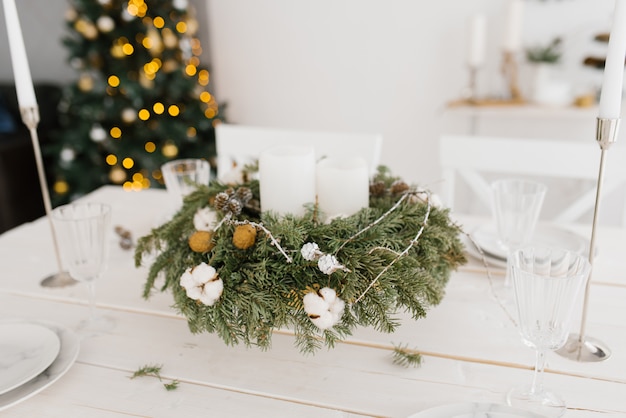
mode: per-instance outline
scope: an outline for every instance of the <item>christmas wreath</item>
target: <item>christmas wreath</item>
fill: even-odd
[[[311,204],[304,216],[278,216],[269,212],[261,212],[259,202],[259,181],[252,179],[236,184],[226,184],[215,181],[206,186],[200,186],[185,198],[182,208],[170,220],[138,240],[135,256],[135,265],[149,267],[143,295],[147,299],[155,289],[172,291],[175,308],[187,319],[191,332],[215,332],[229,345],[241,343],[270,348],[273,329],[291,329],[295,336],[295,343],[302,353],[312,352],[324,345],[330,347],[350,335],[357,326],[370,326],[381,332],[391,333],[399,326],[398,311],[408,311],[415,320],[424,317],[428,308],[441,302],[450,273],[466,261],[460,239],[461,229],[449,219],[449,210],[433,203],[430,193],[411,187],[382,167],[371,180],[369,206],[350,216],[323,221],[316,205]]]

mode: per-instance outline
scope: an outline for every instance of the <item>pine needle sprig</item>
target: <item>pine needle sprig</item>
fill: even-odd
[[[422,362],[422,357],[420,353],[416,350],[409,350],[406,346],[396,345],[394,348],[392,355],[393,363],[394,364],[407,368],[412,367],[419,367]]]
[[[141,367],[133,373],[130,377],[130,379],[134,379],[140,377],[152,377],[156,378],[160,381],[163,382],[163,379],[160,373],[162,369],[162,365],[147,365]],[[177,380],[170,380],[172,381],[162,383],[164,387],[167,391],[171,391],[177,389],[180,382]]]

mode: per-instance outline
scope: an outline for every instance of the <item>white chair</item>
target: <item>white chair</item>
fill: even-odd
[[[532,178],[547,183],[549,187],[543,212],[552,209],[553,214],[541,217],[554,222],[574,222],[586,215],[589,219],[593,212],[600,159],[600,148],[593,138],[587,142],[556,140],[511,138],[462,135],[443,135],[440,139],[439,149],[444,178],[442,197],[446,205],[456,210],[458,197],[463,192],[457,179],[468,186],[470,191],[462,202],[468,208],[467,201],[480,202],[483,210],[491,207],[490,181],[499,177],[513,177]],[[613,212],[614,222],[626,226],[626,216],[624,192],[626,181],[626,149],[616,142],[605,154],[605,167],[600,218],[601,223],[606,209]],[[604,205],[610,195],[611,203],[619,208]]]
[[[241,166],[252,162],[257,159],[262,151],[273,146],[282,145],[294,145],[301,146],[306,145],[314,147],[317,159],[324,157],[359,156],[366,160],[370,173],[373,174],[379,164],[382,147],[382,136],[378,134],[337,133],[309,131],[288,130],[262,127],[256,127],[222,123],[216,126],[216,137],[217,171],[218,178],[229,172],[236,166]]]

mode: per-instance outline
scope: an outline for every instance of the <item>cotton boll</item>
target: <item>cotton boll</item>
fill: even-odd
[[[327,311],[326,311],[322,313],[322,314],[315,318],[310,318],[310,319],[314,325],[316,325],[319,329],[324,330],[328,329],[335,325],[335,322],[331,313]]]
[[[321,315],[323,312],[328,311],[329,307],[328,303],[314,292],[310,292],[305,295],[303,299],[303,303],[305,312],[310,315]]]
[[[336,299],[336,294],[335,290],[327,287],[320,289],[319,293],[324,300],[332,307],[332,306]]]
[[[212,231],[217,221],[217,217],[214,211],[207,207],[199,208],[193,218],[194,228],[199,231]]]
[[[195,267],[187,269],[180,278],[180,284],[186,291],[187,296],[192,299],[200,301],[206,305],[210,306],[214,304],[216,300],[220,297],[223,291],[223,281],[218,277],[217,272],[214,267],[210,266],[203,262]]]
[[[195,280],[194,279],[191,273],[191,268],[188,268],[181,276],[180,280],[180,284],[183,288],[187,289],[196,286]]]
[[[219,278],[209,282],[204,285],[201,296],[198,298],[204,305],[211,306],[219,299],[223,292],[223,281]]]
[[[338,323],[341,319],[343,315],[345,307],[345,303],[342,299],[337,298],[334,303],[330,306],[330,312],[332,316],[334,323],[334,324]]]

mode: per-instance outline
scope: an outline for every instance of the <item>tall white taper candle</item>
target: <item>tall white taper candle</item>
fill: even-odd
[[[469,41],[467,63],[471,68],[478,68],[483,65],[485,57],[486,45],[486,29],[487,23],[485,15],[481,14],[476,14],[470,18],[469,25]]]
[[[33,107],[37,105],[35,94],[28,62],[21,29],[16,7],[14,0],[3,0],[4,12],[9,43],[15,83],[18,101],[20,108]]]
[[[519,50],[521,46],[523,16],[524,4],[522,0],[510,0],[507,12],[507,18],[505,22],[505,30],[503,48],[506,51],[511,52],[515,52]]]
[[[619,119],[621,111],[622,91],[624,73],[624,66],[626,55],[626,0],[616,0],[612,26],[609,40],[603,80],[600,100],[598,117],[608,119]]]

